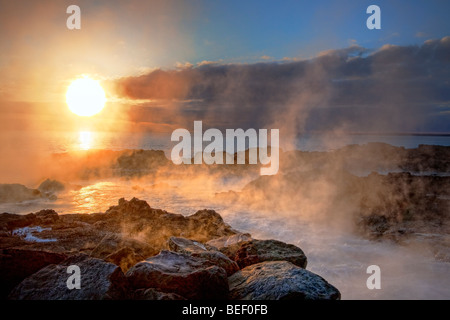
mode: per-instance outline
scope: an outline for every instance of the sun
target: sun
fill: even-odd
[[[69,86],[66,95],[66,101],[69,108],[72,112],[80,116],[92,116],[100,112],[104,107],[106,100],[105,92],[101,86],[98,81],[88,78],[81,78],[73,81]]]

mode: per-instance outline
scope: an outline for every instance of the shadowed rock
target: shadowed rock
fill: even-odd
[[[303,251],[294,245],[275,240],[257,240],[253,240],[236,243],[227,247],[220,248],[220,251],[236,262],[241,269],[253,264],[265,261],[288,261],[302,268],[306,268],[307,263],[307,259]]]
[[[44,193],[54,193],[63,191],[65,188],[64,184],[56,180],[47,179],[41,183],[38,188],[38,190]]]
[[[195,241],[183,238],[175,237],[171,237],[168,241],[168,245],[171,250],[180,253],[188,254],[189,255],[207,260],[216,265],[223,268],[227,273],[228,277],[229,276],[239,270],[239,268],[236,262],[228,258],[227,256],[220,252],[215,250],[207,250],[204,245]]]
[[[10,292],[9,299],[28,300],[94,300],[117,299],[123,299],[127,298],[127,282],[125,277],[120,268],[115,265],[96,258],[91,258],[84,254],[80,254],[69,258],[57,265],[53,264],[45,267],[24,280]],[[67,268],[72,265],[76,265],[80,268],[81,278],[81,289],[68,289],[67,282],[70,276],[67,272]]]
[[[321,277],[311,272],[285,261],[267,261],[246,267],[233,275],[229,279],[230,295],[230,299],[239,300],[336,300],[340,299],[340,292],[333,286]]]
[[[218,248],[227,247],[242,241],[248,241],[253,239],[249,233],[238,233],[230,236],[226,236],[214,239],[207,242],[206,244],[213,247]]]
[[[43,251],[16,249],[2,249],[0,255],[0,277],[1,287],[0,298],[5,298],[11,290],[23,280],[44,267],[51,264],[57,264],[67,258],[67,255]]]
[[[178,294],[189,299],[227,299],[228,289],[227,275],[224,269],[214,265],[209,261],[204,259],[193,257],[186,254],[177,253],[164,250],[158,255],[147,259],[134,266],[125,274],[131,286],[136,289],[143,288],[154,288],[159,291]]]
[[[147,257],[152,256],[159,252],[156,250],[147,243],[130,238],[125,238],[119,234],[111,233],[105,236],[100,242],[91,252],[90,256],[102,259],[116,264],[121,267],[122,271],[126,272],[131,267],[138,262],[143,260]]]

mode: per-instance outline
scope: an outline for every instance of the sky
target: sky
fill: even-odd
[[[198,0],[112,1],[0,0],[0,105],[2,130],[25,129],[75,129],[87,120],[79,119],[68,111],[65,102],[65,93],[71,81],[83,74],[102,81],[109,100],[107,108],[92,120],[100,130],[169,130],[203,119],[212,127],[237,127],[288,126],[291,135],[306,131],[340,130],[355,132],[450,132],[450,89],[449,85],[450,1],[353,1],[345,0],[315,1],[216,1]],[[66,7],[74,3],[81,7],[81,30],[66,29]],[[381,9],[381,30],[370,30],[366,27],[367,7],[376,3]]]

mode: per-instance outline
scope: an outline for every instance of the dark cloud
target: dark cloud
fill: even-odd
[[[313,59],[290,62],[275,62],[248,64],[208,64],[181,70],[156,70],[141,76],[118,79],[115,83],[118,94],[133,99],[152,99],[157,101],[148,106],[150,111],[145,111],[145,105],[135,112],[134,119],[151,117],[170,123],[179,123],[182,127],[195,120],[203,120],[207,127],[279,128],[294,135],[300,132],[314,130],[379,131],[401,132],[409,131],[450,132],[450,36],[439,40],[429,40],[420,46],[385,46],[373,52],[359,46],[324,52]],[[164,108],[158,108],[158,103],[165,104]]]

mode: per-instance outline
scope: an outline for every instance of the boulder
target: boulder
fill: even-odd
[[[288,261],[302,268],[306,268],[307,263],[307,259],[304,253],[301,249],[294,245],[275,240],[258,240],[254,240],[239,242],[229,246],[220,248],[220,251],[236,262],[241,269],[253,264],[265,261]]]
[[[128,201],[121,198],[117,206],[113,206],[108,209],[102,219],[95,223],[95,227],[104,231],[119,232],[129,237],[138,238],[160,249],[166,248],[167,241],[170,236],[178,236],[195,240],[201,242],[205,242],[218,237],[230,235],[236,233],[229,225],[225,223],[220,215],[213,210],[201,210],[190,216],[184,216],[180,214],[174,214],[163,210],[151,208],[145,201],[134,198]]]
[[[127,291],[128,287],[126,278],[119,267],[115,265],[96,258],[92,258],[84,254],[79,254],[68,258],[59,264],[52,264],[45,267],[25,279],[17,286],[12,290],[8,298],[15,300],[92,300],[117,299],[124,299],[128,298]],[[68,266],[75,265],[80,268],[81,278],[81,289],[68,289],[67,282],[71,274],[67,273]]]
[[[95,248],[91,251],[90,256],[102,259],[105,259],[109,255],[123,248],[128,248],[132,250],[141,257],[139,261],[158,253],[159,252],[148,244],[144,242],[115,233],[109,233],[105,235]]]
[[[223,268],[213,265],[210,261],[185,254],[163,250],[156,256],[149,258],[144,261],[138,263],[125,273],[129,283],[134,289],[147,288],[154,288],[158,291],[171,293],[175,293],[188,299],[226,299],[228,292],[228,284],[226,271]]]
[[[38,188],[38,190],[44,193],[54,193],[59,192],[64,190],[65,188],[64,184],[56,180],[47,179],[41,183]]]
[[[67,255],[43,251],[28,250],[20,249],[4,249],[0,251],[0,279],[2,284],[0,294],[0,298],[6,298],[9,292],[24,279],[46,266],[52,264],[57,264],[67,258]]]
[[[208,245],[217,248],[227,247],[242,241],[248,241],[253,239],[249,233],[238,233],[230,236],[226,236],[214,239],[207,242],[206,245]]]
[[[311,272],[286,261],[266,261],[246,267],[229,277],[230,299],[237,300],[339,300],[341,295],[337,289],[321,277]]]
[[[4,231],[11,231],[17,228],[22,228],[33,224],[37,221],[36,214],[32,213],[25,215],[21,215],[6,213],[2,213],[0,216],[0,228]]]
[[[35,212],[36,218],[36,223],[39,224],[43,224],[45,225],[54,223],[58,221],[59,220],[59,216],[57,212],[51,209],[43,209],[36,213]]]
[[[123,272],[125,272],[138,262],[143,260],[146,258],[141,255],[137,254],[134,250],[128,247],[124,247],[108,255],[104,258],[105,261],[114,263],[115,264],[120,267]]]
[[[180,237],[173,237],[173,236],[168,239],[168,245],[169,249],[176,252],[189,254],[203,252],[207,251],[206,247],[201,243],[199,242]]]
[[[194,257],[205,259],[218,266],[223,268],[227,273],[228,277],[229,276],[239,270],[239,267],[236,262],[228,258],[227,256],[220,252],[215,250],[207,250],[204,245],[198,242],[183,238],[177,237],[171,237],[168,241],[168,245],[171,250],[176,252],[190,255]]]

